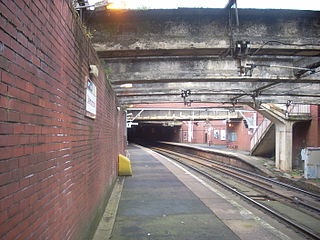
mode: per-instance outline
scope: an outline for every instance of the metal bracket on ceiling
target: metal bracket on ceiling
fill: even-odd
[[[247,56],[250,48],[251,47],[250,42],[251,41],[245,40],[240,40],[236,41],[234,48],[234,56],[238,58],[241,58]]]
[[[229,109],[230,112],[235,112],[235,105],[237,104],[238,100],[237,99],[233,99],[231,103],[232,104],[232,108]]]
[[[250,76],[251,78],[254,69],[257,67],[263,67],[276,68],[280,68],[296,70],[307,71],[305,72],[310,71],[312,75],[314,72],[315,74],[315,69],[311,68],[298,67],[281,65],[271,64],[261,64],[247,63],[246,66],[240,66],[239,69],[239,73],[245,76]]]
[[[247,76],[251,77],[254,69],[258,66],[258,65],[256,64],[247,64],[244,66],[240,65],[242,64],[240,62],[239,71],[239,75],[242,76]],[[259,66],[264,66],[268,67],[271,65],[261,65],[263,64],[260,65]]]
[[[194,101],[192,100],[187,100],[187,96],[188,98],[191,94],[191,90],[189,89],[187,90],[181,90],[181,96],[183,99],[185,107],[186,106],[191,106],[191,103]]]
[[[253,102],[254,109],[255,108],[259,108],[262,103],[261,101],[257,100],[257,98],[260,94],[260,91],[256,91],[251,95]]]

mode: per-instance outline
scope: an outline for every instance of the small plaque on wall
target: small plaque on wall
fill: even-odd
[[[97,98],[97,93],[95,84],[88,78],[87,77],[86,95],[86,116],[91,118],[94,119],[96,118],[96,114]]]
[[[220,140],[226,140],[226,131],[227,130],[224,129],[220,130]]]

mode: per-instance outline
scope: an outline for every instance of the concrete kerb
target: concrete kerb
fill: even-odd
[[[313,192],[319,194],[320,192],[320,184],[313,182],[311,184],[311,180],[295,179],[292,178],[284,172],[280,170],[274,169],[264,165],[265,162],[271,162],[266,158],[254,156],[247,156],[240,153],[232,152],[216,149],[209,149],[190,145],[181,143],[165,142],[164,141],[159,143],[161,143],[189,148],[196,149],[206,152],[210,152],[216,154],[233,157],[245,162],[262,171],[268,176],[274,177],[290,185],[307,190],[308,191]]]
[[[188,148],[198,150],[205,152],[219,155],[233,158],[243,162],[249,165],[253,168],[265,174],[270,176],[274,176],[274,173],[265,167],[263,165],[263,160],[268,160],[261,157],[248,156],[240,153],[226,151],[218,149],[211,149],[195,146],[190,145],[181,143],[177,143],[161,141],[158,143],[186,148]]]
[[[122,191],[125,177],[118,177],[116,181],[109,200],[99,224],[92,240],[105,240],[110,239],[115,221],[117,213],[119,203],[121,196]]]

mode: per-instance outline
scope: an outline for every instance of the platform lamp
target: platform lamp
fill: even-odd
[[[97,66],[98,65],[89,65],[89,73],[97,78],[99,74],[99,70]]]
[[[79,15],[81,20],[83,20],[83,10],[94,10],[97,8],[103,7],[107,9],[110,4],[108,0],[104,0],[96,2],[93,4],[88,3],[93,1],[87,0],[73,0],[72,3],[72,4],[76,11],[78,11]]]
[[[73,2],[74,8],[77,10],[87,9],[92,10],[99,7],[103,7],[107,8],[110,4],[108,0],[104,0],[96,2],[93,4],[89,4],[89,1],[87,0],[76,0],[74,1]],[[84,5],[81,5],[82,4]]]

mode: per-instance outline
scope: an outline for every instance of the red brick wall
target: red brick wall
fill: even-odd
[[[311,117],[312,117],[311,121],[298,122],[294,124],[293,131],[293,166],[296,167],[302,167],[303,162],[301,160],[301,150],[306,147],[320,147],[320,107],[317,105],[311,105],[310,107],[311,113]]]
[[[225,145],[226,141],[220,139],[220,135],[219,134],[219,138],[214,138],[214,130],[219,130],[219,132],[226,129],[226,126],[223,120],[213,120],[208,122],[204,121],[193,121],[193,135],[192,142],[190,143],[203,144],[209,144],[209,140],[211,145]],[[184,143],[189,143],[187,137],[186,140],[183,136],[188,134],[188,122],[184,121],[182,126],[181,129],[180,136],[181,134],[180,141]],[[212,128],[209,134],[208,128]],[[205,134],[207,134],[207,141],[205,141],[206,139]]]
[[[246,128],[244,122],[241,120],[236,120],[238,121],[233,121],[227,124],[227,131],[229,135],[231,132],[235,132],[236,134],[236,141],[229,141],[228,139],[227,144],[230,149],[231,148],[237,149],[243,151],[250,151],[250,141],[252,136],[249,128]]]
[[[82,30],[67,0],[46,1],[42,0],[1,0],[0,5],[0,65],[1,71],[0,80],[0,239],[87,239],[91,228],[108,195],[109,188],[116,176],[117,166],[117,155],[124,150],[124,119],[122,113],[117,111],[115,96],[104,76],[104,70],[100,67],[100,77],[92,79],[97,87],[97,115],[95,120],[85,117],[85,83],[89,64],[99,64],[99,60]]]
[[[211,137],[210,135],[211,144],[216,145],[226,145],[226,140],[221,140],[221,130],[225,130],[226,132],[226,125],[225,121],[221,120],[217,120],[215,121],[211,121],[212,126]],[[215,139],[214,132],[216,129],[218,132],[218,134]]]
[[[302,167],[301,154],[301,150],[307,146],[306,137],[307,139],[306,132],[307,134],[309,127],[310,129],[310,122],[309,122],[303,121],[305,122],[298,122],[294,124],[293,129],[293,150],[292,154],[293,158],[293,167]]]
[[[320,147],[320,106],[318,105],[311,105],[310,108],[311,112],[312,120],[310,123],[310,127],[308,128],[307,133],[306,141],[307,141],[306,145],[309,147]]]
[[[227,131],[229,135],[231,131],[232,132],[235,132],[237,137],[236,141],[232,142],[228,141],[228,147],[233,148],[235,148],[242,151],[251,151],[250,146],[251,138],[253,137],[254,129],[247,128],[244,123],[244,118],[240,119],[231,121],[227,126]],[[256,113],[256,124],[259,125],[263,120],[264,119],[262,115],[258,113]],[[246,118],[251,118],[255,115],[254,114],[253,112],[245,112],[243,113]],[[247,107],[246,106],[246,110],[252,110],[251,108]]]

